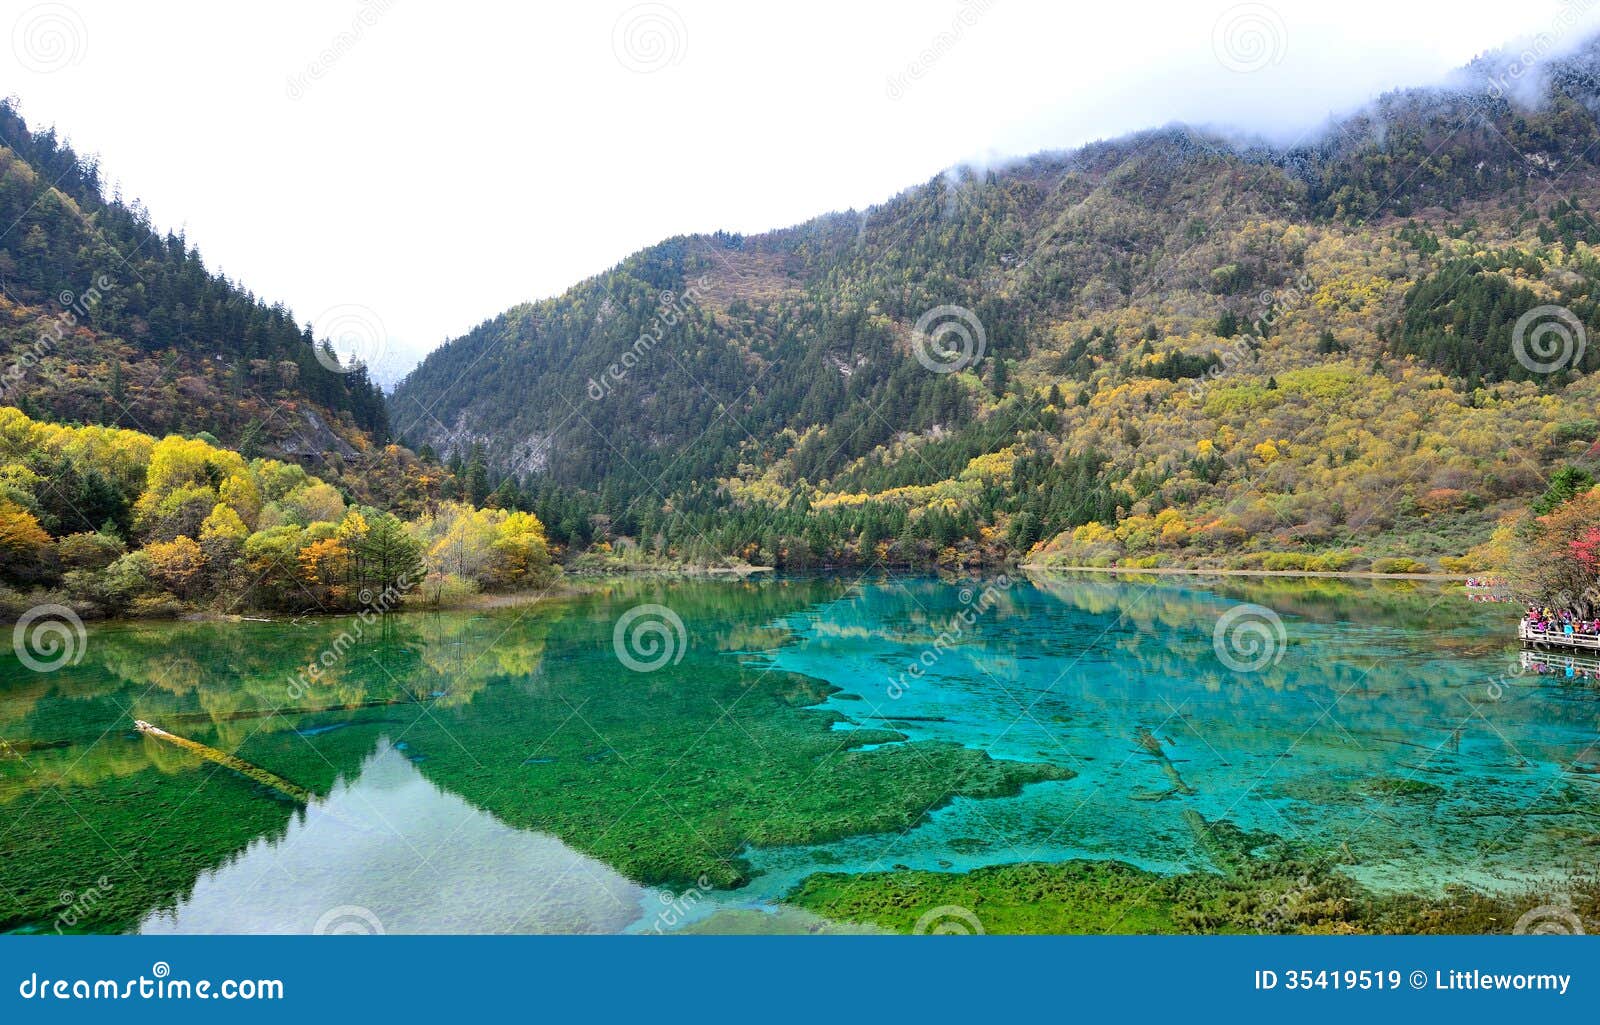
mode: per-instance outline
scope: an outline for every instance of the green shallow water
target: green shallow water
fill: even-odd
[[[1026,862],[1114,861],[1156,874],[1231,873],[1237,854],[1196,823],[1220,823],[1321,858],[1372,893],[1439,895],[1455,883],[1489,891],[1558,891],[1572,875],[1592,871],[1600,829],[1596,688],[1581,672],[1524,667],[1506,637],[1515,611],[1468,603],[1444,587],[1377,583],[1142,580],[1060,575],[1011,580],[801,579],[621,583],[537,609],[348,620],[213,624],[113,624],[91,627],[78,664],[34,674],[6,653],[0,673],[0,927],[17,931],[286,932],[322,931],[579,932],[854,928],[785,904],[821,872],[881,890],[880,873],[963,873]],[[617,619],[642,603],[669,607],[684,625],[659,669],[633,672],[613,649]],[[1244,602],[1271,611],[1264,664],[1246,673],[1228,668],[1214,643],[1218,619]],[[270,773],[249,776],[133,730],[139,718]],[[323,679],[305,686],[295,676],[324,651],[339,652]]]

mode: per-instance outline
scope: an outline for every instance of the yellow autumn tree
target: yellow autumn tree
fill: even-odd
[[[548,576],[551,562],[543,524],[532,513],[516,512],[508,515],[495,529],[495,538],[491,545],[492,558],[488,568],[488,582],[495,587],[513,589],[537,585]]]
[[[150,571],[153,578],[174,595],[180,598],[188,598],[192,595],[205,565],[205,557],[200,545],[190,537],[180,536],[170,541],[149,543],[143,550],[150,562]]]

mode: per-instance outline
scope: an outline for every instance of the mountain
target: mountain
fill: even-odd
[[[1279,146],[1178,126],[985,170],[955,169],[867,211],[830,214],[784,230],[748,237],[723,233],[667,239],[551,300],[513,307],[431,354],[390,396],[390,417],[400,436],[466,465],[536,511],[564,545],[610,544],[681,559],[732,555],[782,565],[976,563],[1015,559],[1076,564],[1257,566],[1271,568],[1468,569],[1497,523],[1538,496],[1555,467],[1594,463],[1598,356],[1586,339],[1600,324],[1594,288],[1599,276],[1600,40],[1531,74],[1497,55],[1479,59],[1446,88],[1395,91],[1302,144]]]
[[[353,458],[388,439],[384,400],[362,367],[347,368],[280,304],[268,304],[239,285],[207,269],[198,250],[179,235],[158,233],[139,204],[107,196],[95,161],[78,155],[52,131],[31,131],[11,101],[0,103],[0,321],[0,402],[50,419],[118,426],[152,434],[205,432],[248,455],[271,455],[314,464]]]

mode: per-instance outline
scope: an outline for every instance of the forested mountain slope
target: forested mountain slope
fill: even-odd
[[[1022,161],[999,170],[950,172],[862,213],[834,214],[764,236],[697,235],[657,244],[555,299],[512,308],[432,354],[394,393],[389,412],[398,434],[506,477],[565,544],[636,538],[645,550],[679,558],[730,554],[781,565],[958,562],[1016,558],[1063,562],[1304,567],[1465,567],[1499,520],[1541,493],[1554,467],[1592,462],[1597,434],[1595,352],[1600,136],[1600,44],[1546,67],[1526,103],[1502,96],[1506,69],[1489,57],[1462,72],[1453,88],[1395,92],[1302,145],[1274,148],[1176,127]]]
[[[284,456],[321,466],[328,458],[348,459],[386,440],[389,428],[382,396],[359,366],[347,371],[324,346],[320,354],[310,334],[282,304],[267,305],[242,287],[206,269],[198,250],[178,235],[157,233],[140,206],[106,196],[95,161],[81,157],[49,131],[32,132],[12,104],[0,102],[0,403],[55,420],[118,426],[154,434],[205,431],[246,454]]]

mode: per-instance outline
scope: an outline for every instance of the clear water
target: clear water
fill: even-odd
[[[1471,604],[1444,586],[1328,581],[1156,580],[1057,575],[1020,579],[828,579],[618,584],[538,609],[290,623],[118,624],[90,627],[81,661],[46,675],[0,661],[0,925],[18,931],[283,932],[663,932],[731,908],[767,912],[785,929],[829,926],[783,909],[783,896],[810,873],[915,868],[955,872],[1024,860],[1117,859],[1163,873],[1212,869],[1189,824],[1194,812],[1332,852],[1350,874],[1376,890],[1435,892],[1452,883],[1503,889],[1591,865],[1600,816],[1595,682],[1585,669],[1523,664],[1514,642],[1514,610]],[[642,603],[666,606],[684,623],[670,659],[650,673],[627,669],[612,647],[617,619]],[[1243,602],[1272,610],[1267,658],[1252,672],[1230,670],[1215,642],[1218,621]],[[267,782],[133,730],[136,717],[260,768]],[[297,674],[328,650],[338,652],[321,679],[304,684]]]

